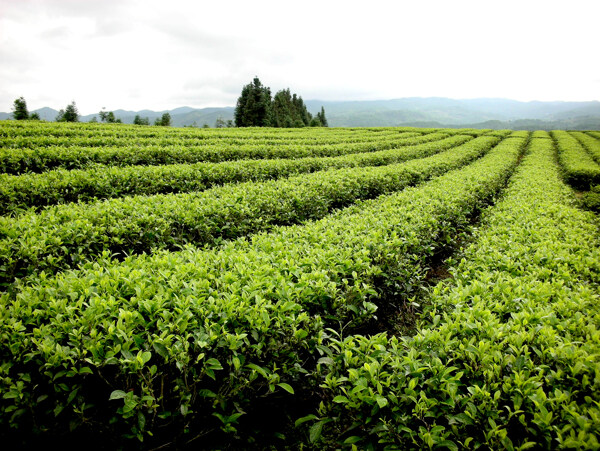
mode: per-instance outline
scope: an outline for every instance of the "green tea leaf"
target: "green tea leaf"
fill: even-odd
[[[312,426],[311,427],[309,431],[309,439],[311,443],[315,443],[320,439],[325,421],[326,420],[321,420],[316,423]]]
[[[126,398],[124,397],[128,394],[127,393],[121,390],[114,390],[111,394],[109,398],[109,400],[112,400]]]
[[[167,360],[169,356],[169,354],[168,350],[164,344],[158,342],[154,342],[153,345],[154,350],[162,357]]]
[[[297,427],[304,423],[318,418],[318,417],[313,414],[310,414],[306,416],[300,418],[295,421],[295,426]]]
[[[294,394],[294,390],[293,389],[289,384],[285,383],[278,383],[277,385],[287,391],[288,393],[293,394]]]

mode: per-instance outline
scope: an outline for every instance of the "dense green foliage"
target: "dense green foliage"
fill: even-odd
[[[452,279],[436,287],[432,296],[431,325],[420,330],[416,336],[403,340],[383,335],[332,340],[330,358],[321,365],[323,387],[329,395],[320,410],[323,433],[333,443],[358,443],[361,448],[375,447],[378,442],[401,448],[424,448],[442,446],[451,449],[483,447],[487,449],[563,448],[596,449],[600,446],[600,382],[598,378],[600,345],[599,322],[600,257],[597,219],[574,208],[572,194],[560,179],[551,140],[534,138],[528,152],[500,203],[489,211],[476,240],[452,267]]]
[[[318,113],[317,114],[316,118],[321,126],[328,127],[328,123],[327,119],[325,115],[324,107],[321,107],[321,111]]]
[[[103,110],[98,113],[102,122],[111,123],[121,123],[122,121],[116,117],[112,111],[107,112]]]
[[[575,137],[565,131],[552,131],[551,133],[557,145],[559,153],[559,158],[565,174],[566,181],[575,187],[582,189],[589,189],[590,185],[594,183],[600,183],[600,165],[596,163],[590,154]]]
[[[272,101],[270,88],[263,86],[258,77],[254,77],[253,82],[244,86],[240,96],[237,101],[234,113],[234,119],[236,127],[266,127],[271,126],[273,122],[272,113]]]
[[[323,106],[314,119],[307,109],[301,96],[291,93],[289,88],[278,91],[271,100],[271,89],[263,85],[256,76],[251,83],[244,86],[238,99],[234,113],[234,119],[236,127],[264,127],[295,128],[308,126],[319,127],[327,127],[328,125]]]
[[[575,137],[583,146],[590,154],[595,161],[600,164],[600,139],[594,137],[589,135],[582,132],[571,132],[571,135]]]
[[[437,247],[451,240],[458,224],[467,225],[469,214],[497,191],[513,168],[521,147],[518,141],[500,146],[477,163],[421,187],[368,203],[306,226],[290,228],[226,244],[213,251],[190,250],[177,254],[157,253],[150,257],[127,258],[123,263],[89,267],[83,272],[64,273],[21,291],[12,303],[4,296],[3,335],[16,338],[31,331],[35,336],[6,343],[11,362],[5,366],[4,390],[17,395],[4,400],[3,409],[20,408],[46,395],[35,410],[37,424],[61,426],[52,412],[60,406],[64,408],[62,421],[77,420],[73,406],[80,411],[91,387],[109,376],[113,382],[96,388],[106,396],[124,397],[124,402],[112,402],[112,416],[123,418],[141,436],[144,428],[181,421],[182,417],[199,418],[208,426],[211,412],[228,419],[225,424],[232,428],[249,400],[267,387],[283,383],[293,387],[306,369],[301,364],[304,352],[314,352],[322,331],[322,314],[329,325],[374,313],[374,302],[394,278],[403,290],[424,276],[419,268]],[[39,368],[41,364],[45,369],[29,381],[21,379],[11,368]],[[66,390],[48,391],[48,380],[56,381],[59,370]],[[32,315],[47,294],[54,292],[52,306]],[[38,340],[37,335],[48,343],[32,351],[25,343]],[[191,385],[176,382],[180,377],[190,381]],[[432,195],[442,197],[433,203]],[[61,362],[68,363],[65,373]],[[95,417],[90,410],[85,417]]]
[[[25,120],[29,119],[29,114],[26,103],[25,98],[21,97],[14,100],[13,107],[13,111],[12,115],[14,120]]]
[[[31,207],[36,208],[59,203],[118,197],[125,195],[171,193],[197,191],[225,183],[276,178],[334,168],[384,165],[424,156],[456,146],[470,140],[470,136],[457,135],[450,137],[440,133],[431,133],[425,136],[408,137],[395,142],[397,147],[379,151],[355,153],[334,157],[307,157],[296,159],[237,160],[221,163],[204,163],[149,166],[106,167],[83,170],[55,170],[38,174],[0,175],[0,215]]]
[[[437,155],[398,166],[393,164],[375,168],[354,168],[333,170],[260,183],[250,182],[219,187],[200,193],[123,198],[92,204],[78,204],[62,206],[0,222],[0,236],[5,237],[0,243],[0,257],[5,263],[0,270],[0,283],[10,283],[14,277],[24,277],[35,271],[53,272],[62,268],[76,265],[91,257],[99,257],[105,250],[114,255],[129,255],[163,248],[175,249],[189,243],[197,245],[208,244],[268,229],[275,225],[285,225],[323,217],[333,209],[343,207],[361,199],[366,199],[398,190],[467,163],[499,141],[497,137],[482,137]]]
[[[295,94],[291,94],[289,89],[278,91],[273,98],[272,107],[272,126],[286,128],[295,127],[301,127],[310,125],[312,117],[307,110],[301,97]]]
[[[0,124],[0,200],[4,217],[0,217],[0,272],[4,291],[0,293],[0,439],[11,449],[63,446],[68,448],[335,449],[512,449],[599,448],[600,402],[600,233],[596,214],[576,208],[598,190],[593,178],[594,134],[426,129],[225,128],[209,130],[105,124],[76,124],[9,121]],[[580,202],[565,182],[593,186]]]
[[[56,122],[79,122],[79,114],[75,102],[70,103],[64,110],[62,108],[59,112],[56,118]]]
[[[583,199],[584,206],[589,209],[598,213],[600,213],[600,185],[596,185],[592,187],[588,193],[584,193],[582,197]]]
[[[147,117],[143,117],[143,119],[140,115],[136,115],[134,118],[133,124],[136,125],[149,125],[149,118]]]
[[[212,135],[226,133],[226,131],[197,129],[197,133],[179,136],[157,135],[133,139],[114,132],[115,126],[111,126],[112,135],[93,132],[83,137],[47,136],[35,136],[30,138],[22,136],[0,138],[0,170],[6,173],[15,174],[30,172],[42,172],[57,168],[71,169],[96,168],[98,164],[114,166],[145,165],[159,165],[181,163],[194,163],[204,161],[216,162],[244,159],[292,158],[336,156],[353,153],[390,149],[405,144],[414,144],[440,138],[438,134],[422,136],[417,140],[407,138],[419,137],[419,133],[402,131],[383,135],[378,139],[343,140],[343,134],[339,140],[318,142],[312,139],[305,140],[292,138],[288,141],[262,142],[243,138],[256,132],[242,129],[241,136],[222,140],[212,139]],[[85,124],[94,127],[110,128],[108,126]],[[39,124],[42,130],[47,128],[47,124]],[[475,133],[474,137],[485,133]],[[116,125],[117,129],[126,127]],[[64,145],[70,141],[72,145]]]
[[[170,114],[168,112],[164,113],[163,113],[161,117],[156,119],[154,125],[160,126],[164,126],[166,127],[171,126],[171,118]]]

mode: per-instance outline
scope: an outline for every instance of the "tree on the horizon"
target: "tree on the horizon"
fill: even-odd
[[[161,118],[157,118],[155,121],[154,125],[159,126],[171,126],[171,118],[170,114],[167,112],[163,114]]]
[[[29,114],[26,102],[24,98],[20,97],[14,101],[13,106],[13,111],[12,115],[15,120],[25,120],[29,119]]]
[[[30,114],[29,117],[30,120],[41,120],[39,114],[36,112],[34,112]]]
[[[272,104],[272,125],[275,127],[301,127],[308,126],[312,117],[308,111],[301,97],[296,94],[291,94],[289,88],[280,91],[275,94]]]
[[[272,115],[273,119],[272,124],[275,127],[281,127],[285,128],[290,127],[296,127],[300,125],[295,122],[294,106],[292,103],[292,97],[289,89],[279,90],[274,96],[272,104]]]
[[[244,86],[237,102],[234,114],[235,126],[240,127],[247,127],[252,126],[261,127],[265,126],[280,127],[328,126],[323,106],[317,116],[313,118],[307,109],[301,96],[291,93],[289,88],[278,91],[271,101],[271,91],[269,87],[264,86],[256,76],[251,83]]]
[[[317,116],[321,124],[321,126],[326,127],[328,127],[328,123],[325,114],[324,107],[322,106],[320,113],[317,113]]]
[[[79,114],[76,106],[74,101],[63,110],[62,108],[59,112],[56,118],[56,122],[79,122]]]
[[[221,116],[219,116],[216,120],[215,124],[215,128],[224,128],[226,127],[226,123],[223,117]]]
[[[312,120],[312,115],[308,111],[305,105],[301,96],[297,96],[294,93],[292,100],[294,106],[299,115],[302,122],[304,126],[308,126],[310,123],[311,118]]]
[[[255,77],[251,83],[243,87],[240,97],[238,98],[234,114],[235,125],[238,127],[265,126],[271,126],[271,93],[270,88],[263,86],[258,77]]]
[[[136,125],[150,125],[149,120],[149,118],[147,117],[142,118],[139,114],[137,114],[134,119],[133,124]]]
[[[107,112],[103,110],[99,112],[99,114],[101,121],[108,123],[122,123],[122,121],[120,118],[116,118],[113,111],[111,111]]]

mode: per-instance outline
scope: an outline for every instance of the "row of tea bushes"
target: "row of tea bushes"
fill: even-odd
[[[42,140],[46,137],[57,138],[67,137],[76,138],[86,138],[105,137],[110,140],[121,138],[134,138],[142,141],[150,139],[157,140],[161,142],[180,142],[188,140],[201,141],[207,139],[233,142],[238,139],[240,142],[249,140],[266,143],[275,141],[284,142],[296,141],[329,143],[339,139],[351,141],[360,140],[362,136],[372,138],[379,136],[402,133],[428,133],[432,131],[445,130],[453,131],[455,129],[425,129],[409,127],[339,128],[302,128],[288,129],[259,127],[261,128],[223,128],[217,129],[141,126],[121,124],[67,123],[27,121],[2,121],[0,129],[0,139],[29,138]],[[0,141],[3,144],[11,141]]]
[[[564,171],[565,179],[568,183],[577,188],[587,190],[593,184],[600,183],[600,165],[596,163],[590,154],[581,144],[577,139],[565,131],[552,131],[551,133],[557,145],[559,156],[559,160]]]
[[[589,131],[585,133],[597,139],[600,139],[600,132],[594,131]]]
[[[203,163],[154,166],[106,167],[83,170],[53,170],[38,174],[12,175],[0,174],[0,214],[8,214],[32,207],[37,210],[41,207],[61,203],[119,197],[127,195],[146,195],[198,191],[227,183],[271,179],[335,168],[385,165],[428,156],[470,141],[472,136],[458,135],[445,138],[441,135],[428,135],[443,138],[435,141],[380,151],[352,154],[335,157],[311,157],[296,159],[254,160],[239,160],[216,163]]]
[[[312,420],[311,435],[315,442],[322,436],[328,447],[354,444],[361,449],[428,449],[442,447],[448,449],[598,449],[600,445],[600,245],[597,216],[577,209],[572,191],[562,182],[551,139],[533,138],[530,148],[500,202],[489,210],[473,244],[452,264],[452,277],[433,290],[430,320],[415,337],[401,339],[383,334],[370,337],[356,336],[332,341],[329,357],[320,365],[325,398],[318,413],[303,420]]]
[[[367,144],[373,141],[383,141],[422,136],[420,132],[398,132],[374,134],[369,133],[349,135],[339,135],[333,134],[324,140],[307,135],[303,138],[297,137],[289,139],[253,139],[257,132],[241,137],[225,138],[206,135],[199,139],[193,136],[185,138],[152,136],[148,137],[141,137],[137,134],[121,136],[94,133],[82,137],[43,135],[36,136],[26,135],[7,138],[0,138],[0,147],[10,149],[68,148],[73,147],[81,148],[108,147],[114,148],[135,146],[141,149],[152,147],[188,147],[212,145],[227,149],[231,147],[245,146],[250,147],[263,147],[267,146],[290,147],[297,146],[312,147],[342,144],[348,145],[361,144]]]
[[[598,163],[600,163],[600,140],[582,132],[570,132],[571,135],[575,137],[590,154],[594,159]]]
[[[59,168],[70,169],[79,169],[102,164],[112,166],[145,165],[157,165],[181,163],[193,163],[205,161],[216,162],[244,159],[291,158],[336,156],[362,152],[370,152],[437,140],[448,135],[444,133],[434,133],[423,135],[412,133],[398,133],[391,136],[385,136],[364,142],[354,143],[336,143],[323,145],[285,144],[224,144],[208,140],[198,143],[188,143],[184,145],[162,145],[151,140],[149,146],[138,146],[133,138],[129,140],[129,145],[110,146],[104,138],[92,138],[97,140],[97,146],[90,147],[74,146],[35,146],[31,148],[12,148],[5,146],[0,148],[0,173],[17,174],[32,172],[37,173]]]
[[[249,182],[218,187],[203,192],[143,197],[139,196],[108,200],[90,204],[70,204],[48,208],[38,214],[34,212],[13,218],[0,218],[0,283],[9,284],[15,279],[42,271],[51,273],[69,267],[74,267],[105,252],[123,255],[146,252],[162,248],[173,250],[190,243],[197,245],[211,244],[268,229],[276,225],[287,225],[323,217],[336,208],[344,207],[359,200],[371,198],[405,188],[470,162],[498,143],[499,138],[483,136],[439,154],[401,164],[377,167],[337,169],[266,182]]]
[[[586,149],[594,159],[596,162],[600,163],[600,135],[597,133],[595,138],[591,131],[587,134],[582,132],[570,132]],[[582,193],[582,202],[584,207],[595,212],[600,213],[600,183],[592,184],[591,182],[589,191]]]
[[[474,163],[416,187],[368,201],[302,226],[287,227],[226,243],[212,250],[188,249],[178,253],[158,252],[150,256],[129,257],[120,263],[102,259],[77,271],[62,273],[0,297],[0,393],[0,429],[7,432],[10,426],[18,437],[31,438],[31,431],[58,436],[83,430],[95,444],[131,434],[145,440],[162,431],[172,440],[187,428],[197,436],[219,427],[233,435],[245,420],[244,412],[266,395],[312,389],[305,373],[314,368],[325,327],[338,327],[372,317],[380,300],[395,296],[407,297],[422,282],[430,256],[456,239],[458,231],[501,190],[519,160],[524,139],[507,139]]]

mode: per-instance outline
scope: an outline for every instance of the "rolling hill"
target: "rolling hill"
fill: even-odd
[[[600,129],[600,101],[580,102],[543,102],[539,101],[523,102],[506,99],[453,99],[432,97],[434,98],[407,98],[388,100],[358,101],[328,101],[310,100],[305,102],[309,111],[315,114],[324,106],[330,127],[361,127],[394,126],[495,128],[501,129],[505,128],[529,130],[542,129]],[[225,121],[233,119],[234,107],[197,108],[189,107],[181,107],[166,111],[143,110],[139,111],[115,110],[114,115],[125,123],[133,123],[134,117],[138,114],[142,117],[147,117],[151,123],[167,111],[171,115],[172,125],[177,127],[190,126],[203,127],[205,124],[213,128],[218,117],[222,117]],[[46,107],[36,111],[43,120],[53,121],[59,111]],[[81,121],[89,121],[94,117],[98,118],[98,114],[81,115]],[[0,119],[10,119],[10,113],[0,113]]]

